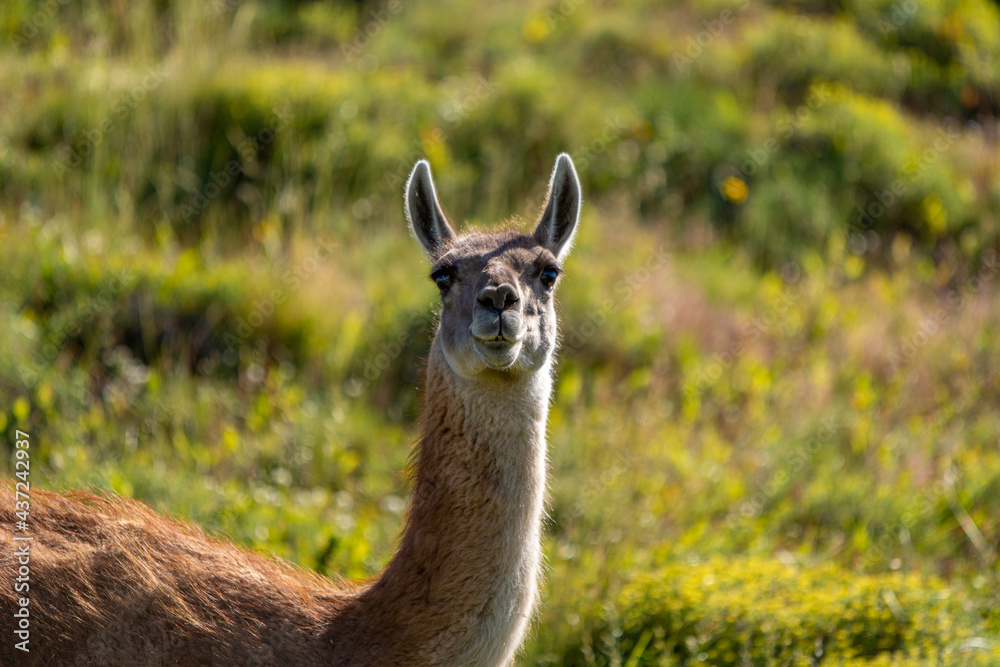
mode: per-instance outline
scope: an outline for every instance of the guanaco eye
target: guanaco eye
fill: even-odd
[[[453,270],[450,268],[443,268],[435,270],[431,275],[431,278],[441,290],[446,290],[453,283]]]
[[[554,267],[548,267],[542,271],[540,279],[547,290],[552,290],[559,275],[559,270]]]

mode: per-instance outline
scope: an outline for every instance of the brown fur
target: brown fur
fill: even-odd
[[[15,650],[8,631],[0,648],[1,664],[76,665],[264,665],[276,664],[327,665],[335,661],[319,658],[324,654],[322,636],[326,620],[345,604],[355,587],[311,574],[282,561],[256,554],[208,537],[196,526],[166,519],[140,503],[122,498],[75,493],[62,495],[31,491],[30,531],[14,534],[14,496],[6,483],[0,498],[0,520],[7,534],[31,535],[30,550],[30,654]],[[8,536],[0,552],[0,569],[8,580],[0,597],[6,626],[10,622],[18,596],[9,582],[17,568]]]
[[[530,507],[523,500],[531,481],[501,468],[502,463],[491,452],[491,435],[455,408],[455,389],[434,359],[441,353],[435,350],[428,370],[424,433],[437,432],[439,437],[424,440],[419,450],[414,493],[408,516],[408,526],[395,557],[377,582],[360,593],[330,625],[329,633],[334,646],[357,653],[356,664],[413,664],[413,655],[430,656],[429,664],[452,664],[443,659],[447,646],[482,631],[484,608],[491,600],[497,576],[507,565],[508,542],[517,539],[529,517]],[[368,612],[378,608],[378,616]]]
[[[554,300],[542,274],[568,252],[579,209],[579,185],[569,157],[560,155],[550,188],[559,206],[549,206],[533,237],[512,233],[455,235],[438,207],[427,163],[419,163],[407,187],[408,216],[432,260],[450,262],[455,284],[442,293],[442,315],[428,361],[423,430],[417,453],[414,491],[399,549],[380,577],[364,585],[326,579],[275,559],[206,536],[198,527],[163,517],[137,502],[108,495],[31,493],[30,520],[30,591],[16,594],[10,582],[0,587],[2,613],[8,624],[21,595],[30,599],[30,654],[16,650],[9,632],[0,645],[0,664],[125,666],[156,665],[338,665],[358,667],[377,665],[507,665],[521,642],[535,603],[540,562],[540,530],[545,477],[545,429],[556,335]],[[10,536],[17,520],[11,482],[0,495],[0,522]],[[10,581],[19,566],[9,536],[0,548],[0,569]],[[508,290],[519,297],[498,307],[487,295]]]

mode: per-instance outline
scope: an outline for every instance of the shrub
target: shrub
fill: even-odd
[[[637,575],[610,604],[593,606],[590,631],[583,636],[592,643],[567,649],[562,665],[588,664],[585,654],[626,655],[631,665],[678,664],[740,665],[891,664],[986,664],[1000,657],[1000,649],[979,647],[990,644],[975,634],[982,629],[973,616],[963,609],[963,596],[945,587],[941,582],[911,574],[855,575],[829,565],[802,568],[772,560],[716,557],[696,564],[672,564],[654,572]]]

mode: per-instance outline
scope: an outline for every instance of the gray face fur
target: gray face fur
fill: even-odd
[[[550,182],[547,202],[537,227],[531,236],[511,231],[456,235],[438,203],[428,163],[424,160],[417,163],[407,183],[405,196],[407,216],[411,229],[434,265],[431,275],[441,290],[442,307],[438,339],[447,362],[454,372],[466,379],[485,375],[512,376],[535,372],[547,366],[556,345],[556,320],[553,291],[577,226],[581,202],[580,186],[572,161],[568,155],[560,154],[557,159]]]

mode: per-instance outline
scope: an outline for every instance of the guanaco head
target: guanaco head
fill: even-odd
[[[581,204],[581,189],[571,158],[563,153],[557,159],[550,181],[547,201],[537,227],[530,236],[512,231],[456,234],[439,205],[428,162],[418,161],[406,185],[405,210],[412,231],[433,263],[431,278],[441,291],[442,305],[438,335],[446,361],[456,374],[468,378],[490,374],[498,376],[532,373],[546,366],[557,344],[554,291],[576,230]]]

